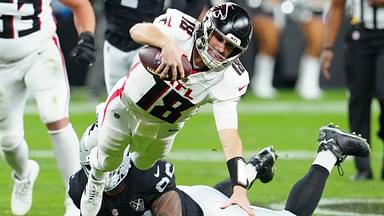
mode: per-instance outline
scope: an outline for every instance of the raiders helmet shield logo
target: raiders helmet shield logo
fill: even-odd
[[[138,198],[135,200],[131,200],[129,203],[132,208],[133,209],[137,212],[144,211],[145,209],[144,202],[143,198]]]

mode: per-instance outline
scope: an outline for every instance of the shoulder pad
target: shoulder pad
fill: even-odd
[[[214,86],[212,87],[211,92],[216,99],[221,100],[228,100],[236,98],[241,96],[245,94],[249,83],[249,76],[247,71],[241,63],[240,60],[236,60],[229,66],[223,71],[224,73],[223,79]]]
[[[196,26],[199,22],[194,18],[176,9],[167,9],[166,13],[163,14],[156,18],[153,23],[164,33],[172,37],[173,38],[180,40],[184,40],[188,38],[192,37],[194,30]]]

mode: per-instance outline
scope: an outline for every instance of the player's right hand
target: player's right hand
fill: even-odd
[[[181,49],[181,48],[177,46],[174,42],[172,42],[161,48],[162,48],[161,57],[161,63],[157,69],[156,68],[155,74],[159,75],[161,79],[176,80],[178,76],[182,80],[185,76],[184,70],[182,64],[181,58],[184,54]],[[171,75],[171,78],[167,77]]]
[[[241,208],[246,211],[249,216],[256,216],[250,206],[250,203],[247,196],[247,191],[244,187],[237,185],[235,185],[233,189],[233,193],[229,200],[223,204],[224,205],[220,208],[224,209],[232,205],[237,205]]]
[[[330,73],[330,69],[334,54],[332,49],[330,48],[327,48],[323,49],[320,56],[320,60],[321,70],[323,75],[325,79],[329,80],[331,76]]]

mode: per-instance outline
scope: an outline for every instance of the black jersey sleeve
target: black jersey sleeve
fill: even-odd
[[[156,17],[163,13],[164,4],[164,0],[139,0],[135,1],[129,0],[105,0],[104,9],[107,25],[105,35],[106,40],[113,45],[121,50],[126,51],[130,51],[136,49],[142,45],[135,43],[128,33],[130,28],[137,23],[146,22],[152,22],[154,19]]]
[[[88,179],[83,170],[82,169],[80,170],[70,177],[69,183],[69,187],[68,192],[69,196],[72,200],[75,205],[79,208],[80,208],[80,202],[83,191],[87,183],[87,179]]]

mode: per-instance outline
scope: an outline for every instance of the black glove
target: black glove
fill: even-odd
[[[71,52],[70,55],[75,59],[77,63],[83,63],[88,65],[92,65],[95,61],[95,51],[96,53],[94,34],[88,31],[87,32],[83,32],[79,35],[79,39],[77,44]]]

